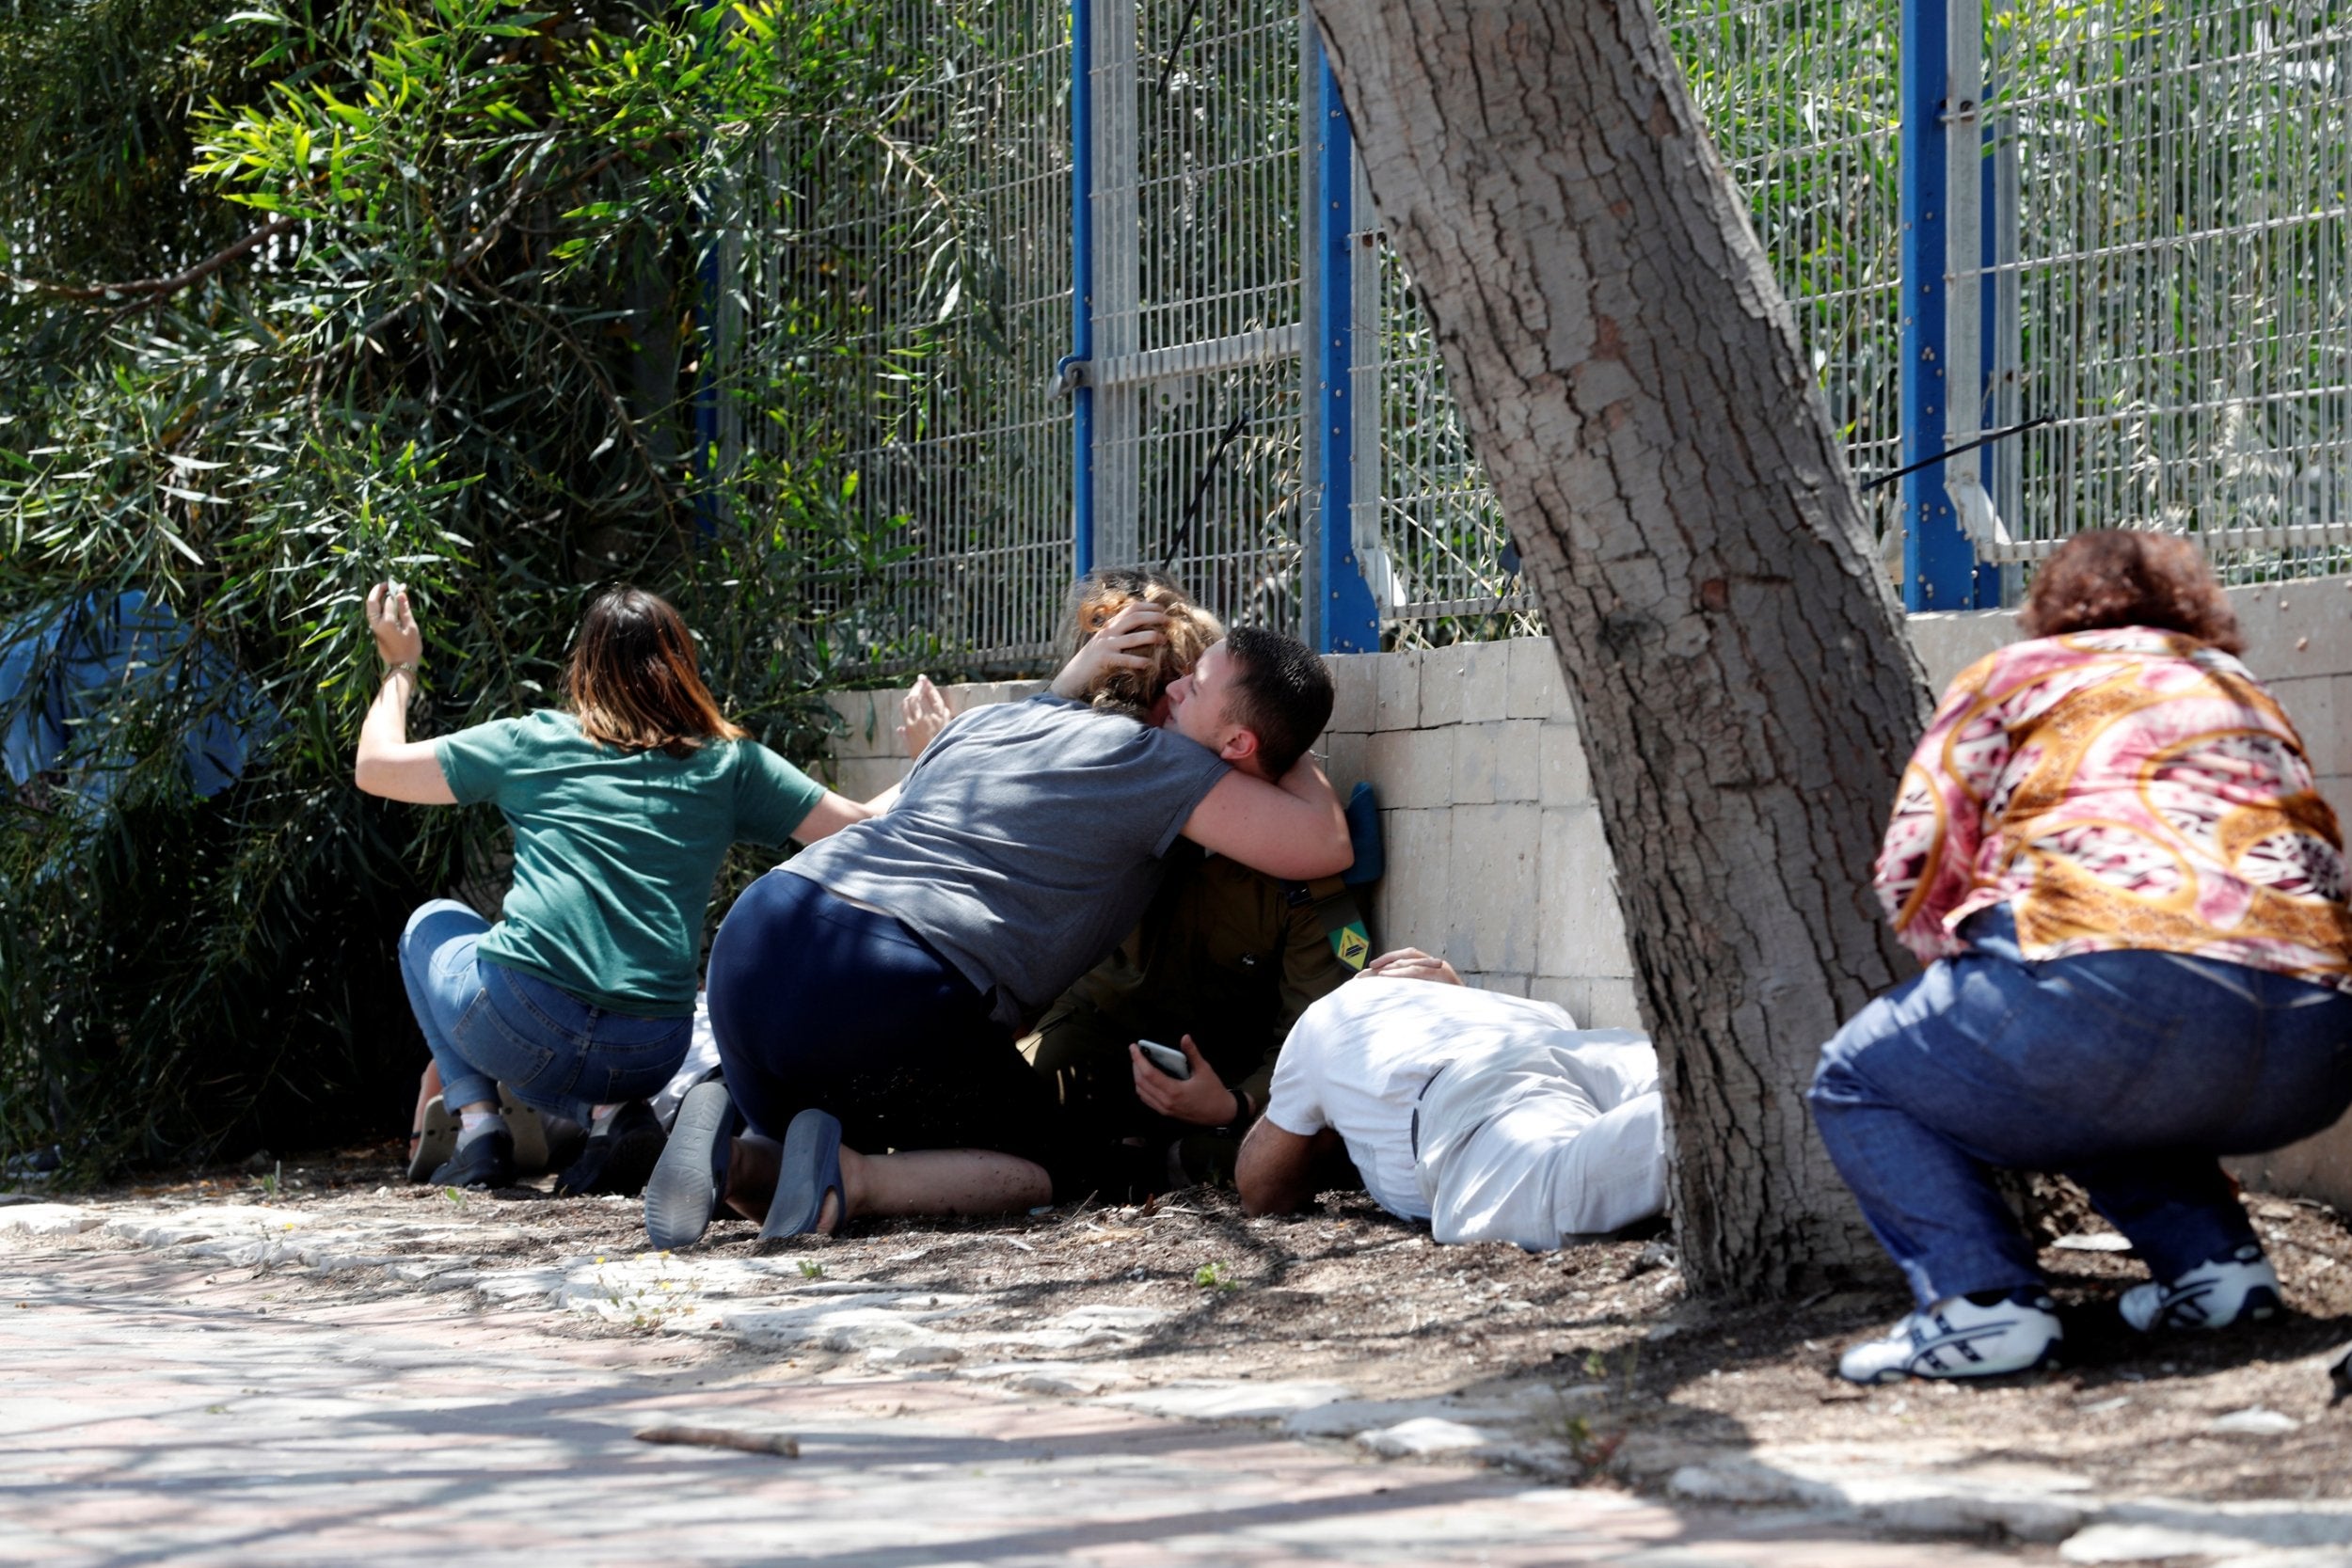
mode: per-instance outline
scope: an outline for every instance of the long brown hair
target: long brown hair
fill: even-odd
[[[699,673],[692,639],[675,609],[658,594],[624,585],[601,594],[590,606],[581,623],[565,675],[565,694],[583,733],[590,740],[633,752],[658,748],[673,757],[685,757],[712,739],[739,740],[745,733],[723,715]]]
[[[1144,568],[1111,567],[1096,569],[1075,581],[1064,609],[1063,638],[1065,657],[1072,656],[1124,606],[1139,599],[1168,613],[1163,641],[1141,651],[1154,661],[1146,669],[1110,669],[1098,676],[1086,695],[1093,707],[1144,720],[1168,686],[1184,674],[1224,633],[1215,615],[1192,603],[1168,577]]]
[[[2200,547],[2182,536],[2135,531],[2088,531],[2072,538],[2037,571],[2018,622],[2031,638],[2123,626],[2141,626],[2183,633],[2233,655],[2244,652],[2244,640],[2233,611]]]

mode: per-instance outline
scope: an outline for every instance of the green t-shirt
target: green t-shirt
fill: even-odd
[[[569,713],[545,709],[528,717],[482,724],[438,739],[435,749],[444,778],[460,803],[495,801],[514,832],[514,876],[501,919],[481,942],[479,956],[547,980],[591,1006],[640,1017],[684,1016],[693,1009],[703,919],[722,857],[738,839],[781,846],[826,791],[758,742],[711,741],[683,759],[654,751],[632,752],[591,742]]]

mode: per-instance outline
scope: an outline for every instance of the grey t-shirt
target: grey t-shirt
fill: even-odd
[[[957,719],[926,749],[891,810],[815,843],[782,868],[896,917],[955,965],[992,1003],[996,1020],[1018,1032],[1136,925],[1158,883],[1164,855],[1201,800],[1230,769],[1209,750],[1181,736],[1049,695],[976,709]]]

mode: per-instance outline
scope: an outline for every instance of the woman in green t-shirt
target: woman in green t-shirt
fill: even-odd
[[[596,1148],[575,1171],[599,1170],[598,1190],[637,1190],[660,1149],[659,1127],[642,1102],[668,1081],[690,1045],[702,927],[722,856],[735,841],[811,843],[875,811],[823,788],[725,719],[698,673],[692,641],[675,610],[658,595],[625,586],[598,595],[584,617],[565,675],[566,705],[416,742],[406,738],[405,714],[415,689],[422,640],[404,589],[381,583],[369,594],[366,614],[387,669],[358,739],[355,782],[372,795],[421,804],[496,803],[514,832],[513,882],[496,926],[456,900],[436,899],[411,916],[398,949],[405,984],[460,1129],[455,1153],[428,1179],[445,1186],[501,1186],[514,1180],[514,1141],[498,1108],[498,1084],[533,1108],[596,1124],[596,1136],[627,1142]]]

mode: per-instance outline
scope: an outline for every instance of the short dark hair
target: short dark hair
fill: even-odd
[[[1278,779],[1288,772],[1319,736],[1329,719],[1334,700],[1332,681],[1322,658],[1293,637],[1261,627],[1236,627],[1225,639],[1235,666],[1226,720],[1251,731],[1256,736],[1258,753],[1269,777]]]
[[[2246,646],[2235,615],[2200,547],[2180,535],[2101,529],[2076,534],[2037,570],[2019,621],[2021,629],[2035,639],[2125,626],[2177,631],[2234,656]]]

